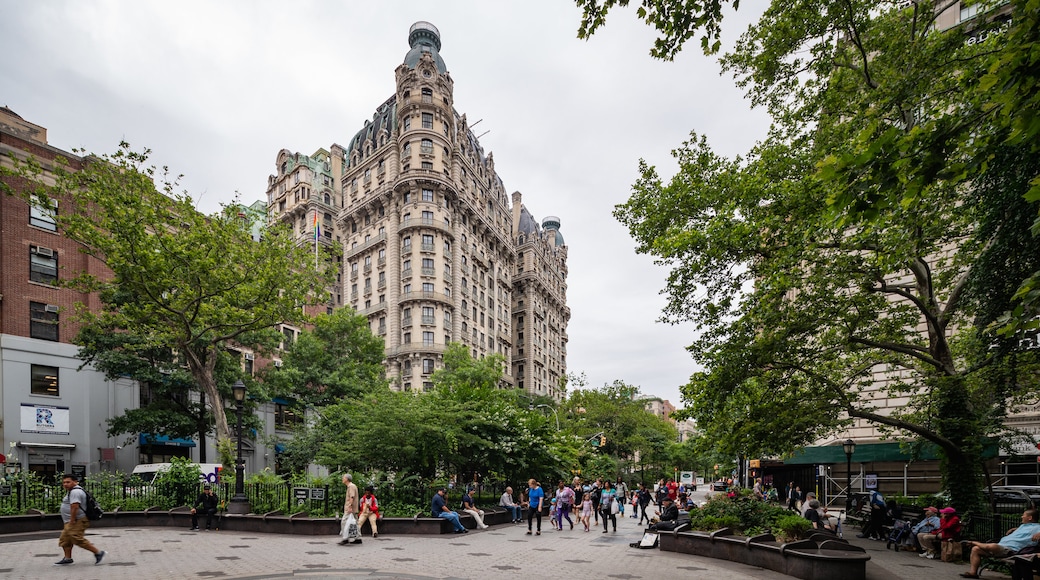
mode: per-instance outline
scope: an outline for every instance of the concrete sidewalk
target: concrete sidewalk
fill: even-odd
[[[0,577],[15,579],[140,580],[160,577],[174,579],[221,578],[251,580],[304,577],[311,579],[389,578],[434,579],[459,578],[485,579],[508,578],[628,579],[707,578],[714,580],[785,580],[791,577],[745,565],[681,554],[631,548],[627,545],[640,537],[643,529],[632,519],[618,517],[618,532],[603,534],[601,526],[587,533],[580,526],[557,533],[544,519],[542,536],[526,536],[526,526],[503,525],[462,535],[366,537],[362,545],[338,546],[338,537],[267,535],[232,532],[196,532],[173,528],[96,529],[87,536],[108,554],[102,566],[94,566],[91,554],[74,547],[75,564],[66,568],[51,565],[61,557],[55,532],[0,537]],[[968,567],[919,558],[915,553],[886,551],[884,543],[852,538],[851,542],[866,549],[872,559],[867,565],[867,580],[953,580]],[[997,579],[1003,576],[987,571],[982,577]]]
[[[959,573],[968,571],[968,563],[946,563],[938,559],[932,560],[919,557],[918,553],[905,551],[896,552],[886,548],[886,542],[856,538],[854,534],[846,534],[846,538],[851,544],[864,548],[871,558],[867,565],[867,580],[927,580],[960,579]],[[980,577],[995,580],[1008,579],[1010,576],[991,571],[984,571]]]

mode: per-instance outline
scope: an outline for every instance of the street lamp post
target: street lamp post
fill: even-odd
[[[852,491],[851,486],[851,459],[856,447],[856,443],[851,439],[846,439],[842,445],[847,461],[847,482],[846,497],[845,518],[847,520],[851,511],[851,504],[852,500],[851,495]]]
[[[556,428],[559,433],[560,429],[560,425],[558,411],[553,407],[549,405],[543,404],[540,404],[533,407],[536,408],[548,408],[552,410],[555,416],[556,424]]]
[[[228,505],[228,513],[235,514],[249,514],[250,506],[244,491],[244,463],[242,443],[243,431],[243,405],[246,393],[246,385],[239,379],[232,387],[234,398],[236,403],[237,423],[237,454],[235,470],[235,492]]]

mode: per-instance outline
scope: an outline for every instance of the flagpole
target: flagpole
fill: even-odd
[[[318,270],[318,239],[319,235],[318,224],[318,216],[315,208],[314,219],[314,240],[315,262],[315,269]]]

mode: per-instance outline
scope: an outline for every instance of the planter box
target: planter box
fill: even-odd
[[[727,528],[712,533],[698,532],[660,532],[660,550],[670,551],[727,560],[772,570],[805,580],[827,580],[838,578],[845,580],[865,580],[866,562],[871,558],[863,550],[833,536],[815,535],[810,539],[780,544],[770,534],[752,537],[735,536]]]
[[[285,515],[281,512],[273,512],[266,514],[222,514],[215,518],[215,527],[224,530],[258,533],[272,533],[302,535],[338,535],[340,531],[340,520],[335,518],[310,518],[302,514]],[[105,512],[103,518],[90,523],[90,528],[177,527],[190,528],[191,522],[190,508],[181,507],[171,510],[151,508],[144,511],[121,511]],[[379,520],[378,527],[380,533],[400,535],[407,534],[437,535],[450,533],[454,530],[447,520],[430,517],[409,518],[383,518]],[[63,526],[60,514],[30,514],[0,517],[0,534],[13,534],[37,532],[59,532]],[[486,508],[484,520],[487,525],[508,524],[510,519],[508,512],[501,508]],[[460,512],[460,522],[468,529],[473,529],[477,526],[474,518],[464,512]],[[371,528],[367,523],[361,528],[364,535],[371,535]]]

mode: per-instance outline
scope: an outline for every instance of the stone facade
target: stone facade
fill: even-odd
[[[491,153],[485,153],[465,116],[454,109],[453,81],[440,55],[440,34],[431,23],[418,22],[409,29],[409,51],[395,72],[396,90],[348,142],[308,156],[281,151],[276,160],[277,174],[270,177],[267,195],[269,219],[293,224],[301,243],[340,246],[339,273],[332,297],[334,307],[351,307],[370,319],[372,331],[385,340],[387,373],[396,389],[422,391],[432,387],[431,374],[443,364],[443,354],[449,341],[465,344],[476,357],[499,353],[507,360],[502,386],[523,386],[529,393],[561,399],[560,379],[566,374],[566,325],[570,315],[566,305],[566,253],[557,219],[542,232],[518,231],[519,194],[514,194],[512,207]],[[322,232],[315,243],[315,215]],[[521,275],[517,270],[527,259],[528,269]]]

